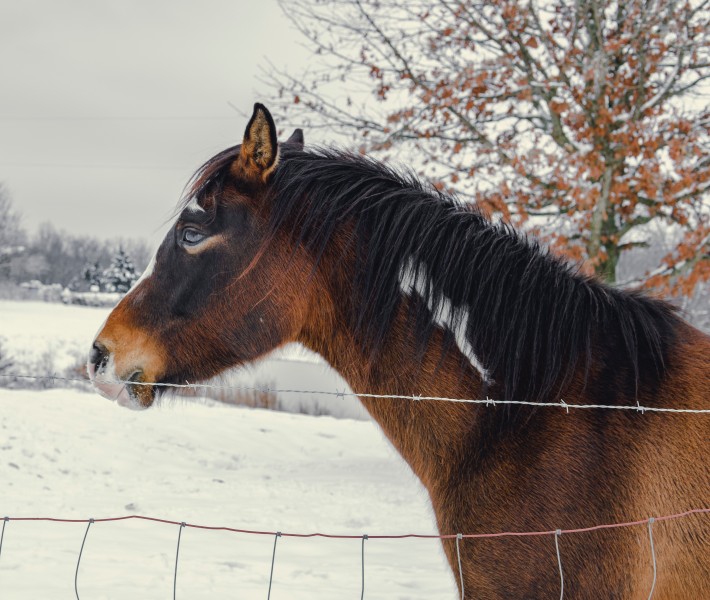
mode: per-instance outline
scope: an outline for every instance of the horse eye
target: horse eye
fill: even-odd
[[[181,238],[181,242],[186,245],[191,246],[197,245],[204,240],[207,236],[199,231],[195,229],[191,228],[186,228],[182,230]]]

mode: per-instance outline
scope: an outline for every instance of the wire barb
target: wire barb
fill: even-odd
[[[90,527],[94,523],[94,519],[90,518],[88,521],[84,536],[81,545],[76,568],[75,573],[74,584],[75,592],[77,600],[80,600],[79,596],[78,587],[78,574],[82,556],[85,544],[88,534]]]

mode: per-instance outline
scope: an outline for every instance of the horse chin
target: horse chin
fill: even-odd
[[[117,404],[122,407],[138,411],[147,409],[150,405],[144,405],[131,391],[130,392],[126,386],[121,393],[116,398]]]
[[[103,397],[116,402],[119,406],[133,410],[144,410],[148,408],[153,404],[155,397],[155,386],[149,385],[143,385],[137,381],[128,383],[108,381],[99,376],[92,381],[94,387]]]
[[[135,383],[128,383],[125,387],[121,395],[117,398],[117,402],[120,406],[134,410],[146,410],[152,406],[156,398],[156,386],[148,384],[144,384],[137,380]]]

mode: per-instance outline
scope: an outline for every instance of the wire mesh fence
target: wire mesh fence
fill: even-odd
[[[470,534],[462,532],[439,535],[410,533],[398,534],[364,534],[306,533],[242,529],[225,526],[211,526],[139,515],[83,519],[69,519],[53,517],[4,517],[0,537],[0,561],[7,558],[7,550],[2,549],[6,531],[13,522],[37,521],[42,522],[86,524],[77,558],[74,576],[74,590],[77,600],[80,595],[82,557],[88,549],[87,543],[92,529],[102,523],[133,520],[150,522],[178,527],[172,582],[173,599],[179,598],[179,580],[180,554],[183,532],[187,528],[254,536],[272,536],[273,542],[268,578],[267,598],[271,598],[272,588],[278,584],[274,575],[277,570],[279,540],[283,538],[318,538],[356,540],[360,543],[360,563],[352,566],[360,573],[360,597],[365,599],[366,579],[366,539],[375,544],[378,540],[404,540],[411,539],[454,540],[458,559],[458,574],[461,599],[465,598],[464,579],[461,564],[461,545],[469,540],[512,537],[552,537],[551,550],[554,554],[560,581],[560,598],[564,597],[565,581],[564,556],[559,543],[561,537],[593,531],[646,526],[653,568],[652,582],[648,598],[652,597],[656,587],[657,573],[657,559],[653,536],[653,523],[686,518],[692,515],[708,515],[710,508],[697,507],[686,511],[670,515],[650,516],[631,522],[599,524],[588,527],[572,529],[554,529],[543,531],[508,531]],[[194,383],[174,384],[122,382],[126,385],[152,385],[180,390],[198,391],[212,389],[281,394],[313,394],[333,398],[349,396],[387,401],[442,402],[466,403],[491,407],[513,405],[562,409],[567,412],[584,409],[626,411],[642,413],[710,414],[710,410],[682,407],[655,407],[631,405],[576,404],[561,399],[557,402],[538,403],[509,400],[452,398],[435,396],[380,394],[341,390],[284,389],[254,386],[240,386],[210,383]],[[41,380],[52,386],[81,383],[86,385],[88,380],[77,377],[42,376],[16,374],[11,377]]]
[[[359,564],[352,566],[359,571],[361,584],[360,597],[364,600],[366,579],[365,556],[365,541],[390,540],[426,539],[443,540],[455,540],[458,564],[461,600],[465,598],[464,578],[461,563],[461,544],[466,540],[473,541],[483,539],[515,537],[536,537],[545,536],[554,538],[554,545],[550,548],[555,554],[560,580],[560,598],[564,597],[565,580],[562,555],[559,544],[560,537],[594,531],[643,526],[647,527],[652,567],[652,581],[648,597],[652,598],[657,582],[657,563],[660,558],[656,554],[653,537],[653,527],[655,523],[686,518],[695,515],[710,515],[710,508],[696,508],[679,513],[646,518],[634,521],[602,524],[588,527],[534,531],[512,531],[468,534],[464,533],[444,534],[419,534],[415,533],[393,534],[363,534],[359,535],[316,532],[308,533],[242,529],[219,525],[208,525],[184,522],[141,515],[130,515],[115,517],[76,519],[49,517],[4,517],[0,537],[0,561],[3,557],[3,545],[6,527],[13,522],[42,522],[86,525],[77,557],[74,578],[74,589],[77,600],[80,600],[79,578],[81,565],[91,528],[103,523],[126,521],[145,521],[179,527],[178,532],[173,571],[173,600],[178,598],[178,581],[180,550],[183,529],[188,528],[254,536],[266,536],[274,538],[269,569],[267,599],[271,598],[276,563],[278,541],[282,538],[322,538],[360,541],[361,548]]]

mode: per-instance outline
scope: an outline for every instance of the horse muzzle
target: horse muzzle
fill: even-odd
[[[143,410],[149,408],[154,400],[155,386],[146,382],[143,370],[135,368],[125,373],[117,373],[114,354],[109,351],[104,345],[97,341],[92,346],[87,363],[87,369],[89,377],[95,389],[105,398],[116,401],[120,406],[135,410]]]

